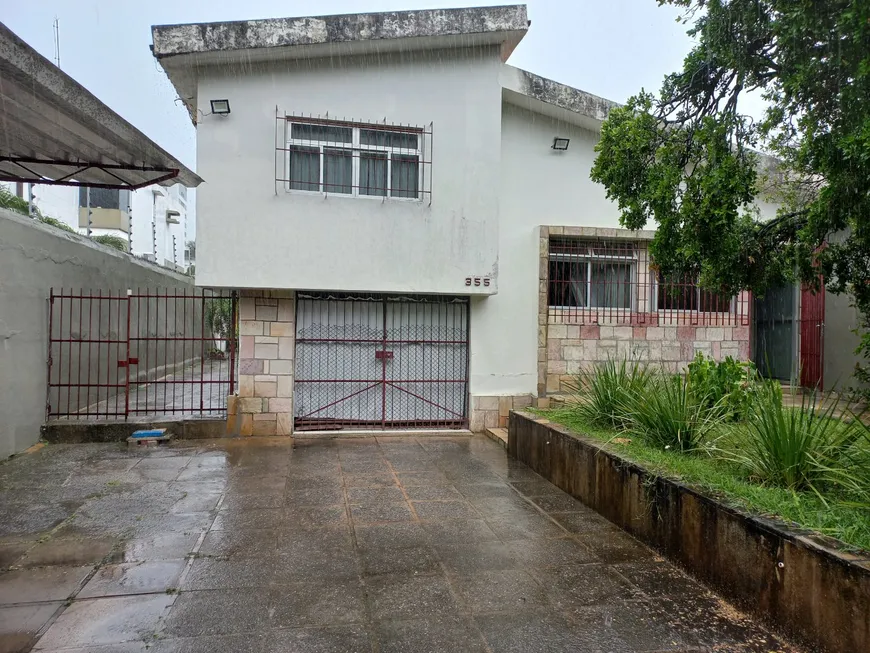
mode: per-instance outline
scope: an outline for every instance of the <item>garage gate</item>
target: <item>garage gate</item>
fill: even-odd
[[[344,294],[301,294],[297,294],[295,386],[294,393],[294,428],[299,431],[345,429],[468,429],[469,307],[468,298],[434,296],[395,296]]]

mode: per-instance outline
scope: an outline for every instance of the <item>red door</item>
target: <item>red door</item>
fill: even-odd
[[[821,389],[823,380],[823,342],[825,299],[824,286],[815,294],[805,285],[801,293],[800,324],[800,378],[801,386],[812,389]]]

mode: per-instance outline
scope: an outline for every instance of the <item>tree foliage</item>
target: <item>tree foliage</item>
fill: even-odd
[[[667,75],[657,96],[643,91],[612,112],[604,124],[591,177],[606,187],[608,197],[619,203],[623,227],[639,230],[652,220],[659,227],[651,248],[654,264],[666,275],[697,274],[706,288],[730,294],[747,288],[757,293],[791,278],[816,285],[820,273],[831,292],[850,293],[863,316],[870,315],[870,0],[657,0],[680,8],[695,43],[680,71]],[[744,113],[747,93],[765,100],[765,114],[754,118]],[[758,214],[758,202],[773,201],[780,205],[775,219]]]
[[[105,234],[106,235],[97,235],[91,237],[94,241],[101,244],[118,250],[126,253],[128,250],[128,243],[127,239],[117,236]]]
[[[27,200],[19,197],[4,186],[0,185],[0,208],[4,208],[29,217],[29,204]],[[34,206],[34,210],[38,211]]]

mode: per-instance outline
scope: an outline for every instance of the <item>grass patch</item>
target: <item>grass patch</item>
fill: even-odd
[[[855,505],[854,498],[846,494],[826,496],[827,503],[811,491],[794,491],[783,488],[764,486],[750,482],[745,471],[739,465],[703,454],[689,455],[669,450],[665,451],[648,446],[633,435],[596,426],[578,414],[576,408],[535,411],[551,420],[583,434],[606,443],[605,448],[621,455],[659,476],[681,481],[718,498],[727,504],[759,515],[779,518],[787,522],[836,538],[852,549],[870,551],[870,511],[864,506]],[[715,434],[721,444],[736,443],[740,441],[739,426],[725,424],[717,427]],[[631,439],[626,445],[611,442],[614,438]]]

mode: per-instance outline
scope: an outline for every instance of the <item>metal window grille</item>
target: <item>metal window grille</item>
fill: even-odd
[[[433,125],[423,126],[394,125],[329,119],[308,116],[278,115],[276,134],[276,194],[280,186],[284,191],[371,198],[385,200],[428,201],[431,205],[432,179]]]
[[[125,293],[97,291],[50,290],[49,301],[48,381],[46,408],[47,418],[104,419],[181,414],[221,417],[226,415],[227,396],[234,392],[237,371],[236,366],[237,299],[235,293],[218,293],[206,289],[186,290],[129,290]]]
[[[745,326],[749,324],[750,299],[747,292],[734,297],[728,297],[700,288],[695,278],[665,279],[653,270],[646,243],[629,241],[593,241],[563,237],[551,237],[549,243],[547,277],[549,317],[551,321],[576,324],[631,325],[645,326],[672,325]]]

